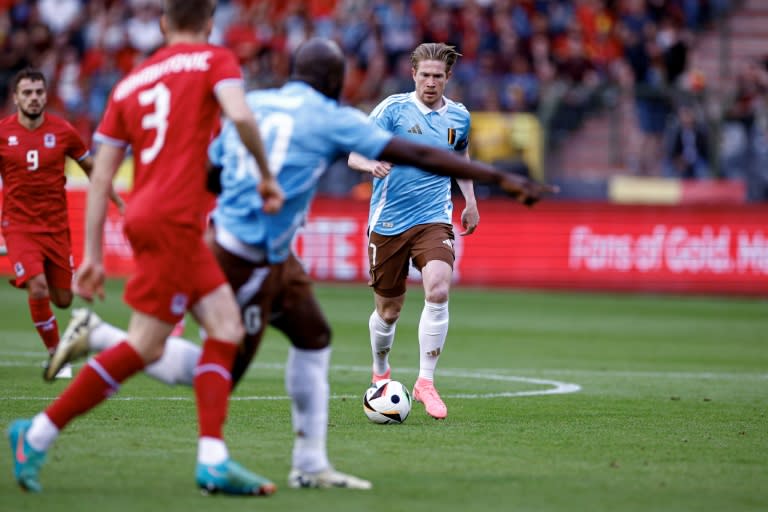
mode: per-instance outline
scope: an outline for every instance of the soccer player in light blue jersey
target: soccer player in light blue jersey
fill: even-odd
[[[409,261],[421,272],[425,299],[418,330],[419,354],[419,374],[413,389],[414,400],[423,402],[427,413],[438,420],[447,417],[447,408],[434,386],[435,368],[446,341],[449,321],[448,300],[455,256],[452,220],[451,178],[427,173],[419,166],[394,166],[388,161],[370,160],[359,154],[351,154],[348,163],[354,169],[374,175],[369,217],[369,242],[370,284],[374,290],[375,308],[369,320],[370,339],[373,359],[373,381],[390,378],[389,352],[393,346],[396,326],[405,298]],[[455,152],[468,159],[470,115],[464,106],[447,98],[443,94],[453,66],[459,55],[453,47],[440,43],[423,43],[415,49],[411,57],[414,92],[390,95],[372,111],[370,118],[380,127],[408,140]],[[466,204],[460,219],[466,236],[473,233],[480,221],[472,181],[457,180]]]
[[[210,158],[221,170],[221,175],[208,183],[220,183],[219,200],[213,215],[214,227],[208,234],[208,242],[234,291],[242,313],[246,335],[231,372],[233,388],[243,376],[257,350],[267,324],[283,332],[291,344],[285,372],[286,389],[292,401],[292,419],[295,438],[288,482],[291,487],[335,487],[370,489],[371,482],[335,470],[328,459],[326,443],[330,389],[328,381],[331,329],[314,295],[309,278],[291,249],[292,239],[305,218],[320,176],[337,156],[356,151],[370,158],[411,165],[420,162],[423,168],[447,175],[496,183],[524,204],[533,204],[554,188],[507,174],[429,146],[414,144],[374,125],[360,111],[337,104],[344,78],[344,57],[336,43],[317,37],[302,44],[296,52],[291,80],[280,89],[249,93],[247,101],[258,121],[271,167],[284,194],[284,204],[279,213],[265,213],[258,189],[261,183],[257,167],[228,123],[209,149]],[[78,312],[63,337],[68,360],[109,346],[122,336],[120,331],[94,316]],[[162,358],[146,369],[148,375],[170,384],[191,384],[200,348],[180,338],[170,338]]]

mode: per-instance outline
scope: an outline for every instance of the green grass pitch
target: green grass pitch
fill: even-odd
[[[23,494],[14,483],[7,439],[0,453],[0,511],[194,512],[211,510],[408,512],[497,511],[768,511],[768,302],[759,300],[670,296],[556,293],[455,288],[452,295],[450,332],[435,380],[450,410],[446,421],[433,421],[417,403],[404,425],[381,426],[367,422],[360,401],[371,374],[367,324],[373,300],[366,286],[318,286],[318,293],[334,329],[328,453],[337,468],[373,480],[373,491],[291,490],[286,485],[292,440],[289,404],[282,384],[287,345],[279,333],[270,330],[254,365],[233,397],[225,434],[233,456],[250,468],[274,479],[280,490],[270,498],[201,497],[195,486],[196,417],[191,389],[168,387],[143,376],[130,380],[115,397],[70,425],[53,447],[41,477],[45,492],[39,495]],[[42,345],[31,325],[23,293],[0,286],[0,425],[4,430],[13,418],[33,416],[63,389],[67,382],[44,383],[41,378]],[[418,285],[411,285],[391,358],[394,378],[412,386],[418,367],[416,331],[423,298]],[[122,281],[111,281],[107,300],[95,308],[105,318],[124,327],[128,313],[121,299]],[[57,311],[62,331],[69,314]],[[190,322],[186,332],[197,341],[196,327]]]

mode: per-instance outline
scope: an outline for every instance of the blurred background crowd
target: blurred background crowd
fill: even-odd
[[[368,111],[386,95],[413,90],[409,54],[420,42],[437,41],[455,45],[462,55],[455,68],[446,94],[479,115],[478,136],[473,135],[474,156],[538,177],[575,184],[564,189],[576,195],[590,195],[588,184],[621,174],[635,176],[665,176],[680,179],[744,181],[749,200],[768,200],[765,104],[768,80],[766,63],[768,28],[762,33],[754,20],[768,22],[768,5],[755,0],[380,0],[219,0],[212,42],[232,48],[240,59],[249,89],[279,86],[288,78],[291,51],[314,34],[338,40],[348,58],[347,79],[342,101]],[[39,68],[49,77],[49,107],[63,114],[89,139],[113,85],[129,70],[163,43],[158,21],[163,0],[0,0],[0,106],[12,113],[9,84],[14,73],[27,66]],[[323,189],[329,193],[348,194],[360,177],[331,171]],[[736,35],[758,39],[738,55],[733,54]],[[756,27],[751,31],[732,24],[739,12]],[[517,135],[498,140],[498,127]]]

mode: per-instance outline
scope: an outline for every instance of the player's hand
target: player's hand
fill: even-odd
[[[267,213],[276,213],[281,209],[284,201],[284,195],[280,186],[274,178],[267,180],[262,180],[258,186],[258,191],[263,200],[263,210]]]
[[[387,176],[390,172],[394,164],[388,162],[382,161],[374,161],[370,171],[373,176],[377,178],[383,178]]]
[[[461,217],[461,224],[465,231],[460,233],[460,236],[465,236],[470,235],[474,233],[479,223],[480,216],[476,205],[468,205],[463,211]]]
[[[120,215],[125,215],[126,204],[120,195],[113,191],[111,199],[112,201],[118,209]]]
[[[502,178],[499,184],[503,191],[513,197],[526,206],[532,206],[540,200],[545,195],[559,193],[559,187],[551,185],[539,183],[517,174],[505,173]]]
[[[92,301],[95,295],[103,301],[105,295],[104,288],[105,276],[105,272],[102,264],[91,261],[86,258],[75,273],[74,290],[75,294],[88,301]]]

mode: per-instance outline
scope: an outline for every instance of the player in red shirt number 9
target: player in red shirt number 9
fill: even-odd
[[[37,70],[25,69],[17,73],[13,81],[13,100],[18,112],[0,120],[0,173],[3,182],[2,231],[5,238],[8,254],[15,276],[10,284],[27,290],[29,308],[33,322],[49,353],[53,354],[59,342],[58,324],[50,306],[51,302],[59,308],[69,308],[73,298],[72,287],[73,265],[65,186],[65,161],[68,156],[77,162],[86,175],[90,176],[93,165],[93,158],[79,134],[66,120],[45,111],[47,100],[45,76]],[[71,367],[64,367],[57,377],[71,378]],[[111,189],[112,200],[122,209],[122,199]]]

